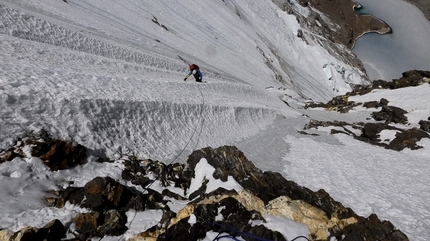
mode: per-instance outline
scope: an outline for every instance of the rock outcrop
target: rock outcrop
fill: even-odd
[[[51,138],[46,131],[43,131],[38,134],[32,134],[19,141],[14,148],[0,153],[0,162],[10,161],[16,157],[38,157],[52,170],[61,170],[70,168],[84,163],[87,156],[87,148],[79,144],[72,142],[67,142],[60,140]]]
[[[288,240],[283,234],[264,226],[266,215],[279,216],[304,225],[309,231],[308,240],[329,240],[335,238],[339,240],[382,240],[405,241],[409,239],[388,221],[381,221],[373,214],[367,218],[359,216],[351,209],[334,200],[326,191],[320,190],[316,192],[285,179],[278,173],[269,171],[263,172],[247,159],[242,152],[232,145],[216,148],[207,147],[193,152],[187,159],[185,164],[174,163],[169,165],[148,159],[142,160],[132,156],[125,156],[113,162],[122,163],[124,167],[122,174],[123,180],[133,186],[128,186],[110,177],[96,177],[81,187],[66,187],[59,190],[51,190],[47,199],[47,205],[63,209],[66,202],[84,208],[89,211],[75,215],[70,222],[75,229],[67,231],[69,227],[56,220],[40,229],[29,227],[16,232],[6,230],[0,231],[0,237],[7,241],[42,240],[64,240],[65,233],[74,234],[73,238],[68,240],[87,240],[95,237],[118,236],[127,231],[130,218],[126,213],[130,211],[137,212],[156,209],[162,211],[163,215],[157,224],[129,238],[130,241],[145,240],[196,240],[205,237],[207,232],[228,233],[234,237],[241,237],[247,240],[253,237],[257,237],[268,240]],[[177,212],[172,212],[169,203],[180,202],[184,207]],[[18,145],[11,152],[17,153],[24,146]],[[150,188],[157,182],[157,190]],[[56,142],[50,142],[54,147]],[[144,191],[138,191],[137,187]]]
[[[416,125],[420,127],[408,127],[409,124],[406,111],[398,107],[389,105],[389,100],[382,98],[378,101],[371,101],[363,103],[358,103],[348,100],[349,97],[355,95],[363,95],[368,93],[374,89],[395,89],[413,86],[417,86],[430,83],[430,71],[411,70],[413,71],[404,72],[401,79],[395,79],[391,82],[380,80],[376,81],[370,86],[356,86],[353,91],[341,96],[337,96],[326,103],[307,103],[304,108],[323,108],[328,111],[337,111],[341,113],[346,113],[358,106],[362,106],[366,108],[377,108],[378,110],[371,113],[371,117],[374,121],[366,123],[349,123],[338,121],[320,121],[312,119],[304,126],[304,130],[315,129],[319,127],[327,127],[331,126],[336,128],[331,130],[331,134],[337,134],[342,133],[352,136],[356,139],[375,145],[381,146],[390,149],[400,151],[406,148],[413,150],[423,148],[416,143],[425,138],[430,138],[429,131],[430,122],[426,120],[420,120]],[[385,130],[395,132],[393,140],[380,140],[380,133]],[[351,128],[362,131],[360,135],[352,131]],[[404,128],[392,125],[393,124],[403,124]],[[309,134],[304,131],[299,131],[303,134]]]
[[[358,38],[362,35],[369,32],[376,32],[381,34],[385,34],[391,32],[391,28],[381,20],[369,15],[363,15],[355,11],[361,7],[359,4],[353,1],[333,0],[297,0],[302,6],[306,6],[313,10],[313,14],[318,14],[317,12],[325,14],[335,26],[335,29],[329,25],[319,28],[322,35],[333,42],[342,44],[351,49]],[[320,21],[321,17],[319,17],[315,20]]]
[[[348,96],[359,95],[363,95],[368,93],[375,89],[396,89],[413,86],[418,86],[424,84],[430,84],[430,71],[416,70],[412,70],[402,73],[402,78],[396,79],[391,80],[393,81],[378,80],[374,80],[371,85],[364,85],[366,86],[359,85],[355,86],[352,91],[346,94]]]

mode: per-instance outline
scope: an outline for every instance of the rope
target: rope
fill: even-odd
[[[200,110],[199,116],[201,117],[201,121],[199,133],[198,133],[196,145],[194,146],[193,151],[194,151],[197,146],[203,129],[204,121],[205,120],[202,115],[203,115],[203,110],[205,105],[205,101],[204,96],[200,88],[200,84],[198,84],[198,89],[202,98],[202,104]],[[169,165],[176,161],[176,160],[185,150],[193,138],[195,133],[196,133],[198,128],[196,128],[186,143],[186,144],[182,149],[168,164]],[[132,224],[137,214],[136,207],[136,201],[139,196],[140,195],[136,195],[136,196],[131,203],[135,205],[135,210],[134,215],[131,221],[130,222],[129,227]],[[151,182],[148,186],[143,188],[146,190],[151,187],[151,185],[155,182]],[[117,220],[109,229],[109,231],[116,225],[119,220]],[[98,240],[100,241],[107,235],[105,235]]]
[[[205,100],[202,92],[200,88],[200,84],[199,83],[198,88],[202,98],[202,107],[201,107],[199,115],[201,116],[201,122],[199,134],[198,133],[196,145],[194,147],[193,152],[197,146],[202,132],[204,121],[205,120],[202,116],[203,112],[203,109],[205,105]],[[191,136],[184,147],[182,149],[173,159],[168,165],[169,165],[176,161],[177,158],[184,152],[186,148],[189,144],[193,138],[194,134],[196,133],[197,129],[195,129]],[[135,211],[134,215],[131,221],[130,220],[130,225],[131,225],[135,218],[137,214],[137,211]],[[144,189],[146,190],[155,182],[153,182]],[[132,202],[135,202],[138,196],[136,196]]]
[[[196,149],[200,139],[204,124],[205,120],[202,115],[203,115],[203,109],[205,105],[205,99],[200,87],[200,83],[198,86],[198,89],[201,95],[202,99],[202,106],[200,111],[201,121],[200,130],[197,137],[197,141],[195,147],[194,145],[193,152]]]

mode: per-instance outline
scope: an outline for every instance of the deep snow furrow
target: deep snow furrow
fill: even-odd
[[[272,110],[261,108],[196,104],[153,101],[142,102],[134,101],[95,99],[67,99],[59,100],[47,98],[38,99],[34,96],[9,96],[6,100],[2,99],[1,105],[7,108],[1,112],[0,125],[4,128],[15,129],[22,132],[29,132],[43,128],[59,138],[76,141],[92,149],[111,156],[118,152],[138,155],[143,157],[167,160],[183,149],[190,151],[196,148],[229,144],[233,144],[237,141],[245,139],[257,134],[276,118],[277,113]],[[5,148],[14,141],[6,136],[1,136],[1,148]]]
[[[168,60],[159,58],[154,56],[127,49],[90,37],[84,35],[64,28],[35,17],[10,8],[0,4],[0,33],[9,35],[23,39],[33,41],[49,44],[66,48],[73,50],[101,56],[113,59],[136,63],[163,69],[183,71],[183,65],[179,65]]]

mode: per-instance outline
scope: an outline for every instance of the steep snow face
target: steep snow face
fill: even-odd
[[[355,70],[332,57],[323,49],[313,44],[308,45],[297,37],[298,24],[294,16],[286,14],[269,0],[259,0],[250,2],[222,1],[192,1],[188,0],[176,1],[139,1],[135,0],[117,1],[71,1],[67,4],[61,1],[50,0],[42,2],[17,0],[6,2],[8,6],[26,9],[26,13],[37,17],[31,17],[3,8],[2,12],[3,32],[11,35],[64,47],[78,51],[139,64],[144,64],[153,68],[180,71],[186,66],[181,59],[188,63],[194,62],[199,64],[208,75],[220,75],[230,77],[229,81],[241,82],[263,87],[276,84],[286,86],[304,94],[308,98],[316,100],[326,100],[337,94],[348,91],[350,87],[343,82],[361,83],[360,76]],[[323,64],[338,66],[345,71],[330,79],[324,74]],[[142,56],[142,52],[153,57]],[[162,58],[157,61],[156,56]]]
[[[119,151],[154,157],[171,158],[186,145],[190,148],[234,143],[255,135],[270,125],[279,115],[298,116],[296,112],[286,108],[280,98],[296,98],[292,102],[310,98],[314,100],[325,100],[350,89],[345,80],[357,83],[361,80],[354,70],[335,59],[319,46],[306,44],[296,36],[299,26],[294,17],[283,12],[269,0],[261,0],[249,2],[217,1],[156,1],[67,1],[12,1],[2,0],[0,6],[0,20],[2,104],[2,148],[9,145],[22,133],[43,128],[61,138],[72,139],[109,156]],[[198,63],[203,73],[205,86],[182,82],[190,62]],[[188,143],[197,135],[204,137],[199,143]],[[166,134],[170,138],[160,138]]]

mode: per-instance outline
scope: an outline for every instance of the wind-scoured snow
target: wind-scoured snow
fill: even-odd
[[[307,44],[297,37],[298,24],[294,17],[282,11],[269,0],[242,1],[182,0],[171,1],[103,0],[64,1],[54,0],[36,1],[0,0],[0,149],[9,148],[20,137],[43,128],[58,138],[75,141],[91,149],[93,154],[116,158],[123,154],[159,160],[166,163],[181,162],[194,150],[207,146],[236,145],[261,169],[279,172],[288,179],[315,190],[323,188],[335,198],[361,215],[377,214],[380,218],[389,220],[412,240],[424,241],[430,236],[429,175],[429,140],[424,138],[420,143],[424,149],[398,152],[369,145],[342,135],[329,135],[326,129],[316,130],[321,136],[305,136],[298,133],[311,118],[322,120],[366,121],[371,111],[357,108],[346,114],[302,109],[306,100],[324,101],[350,90],[349,83],[362,83],[359,71],[329,55],[327,51],[313,43]],[[71,205],[62,210],[45,207],[42,200],[46,190],[68,185],[81,186],[96,176],[110,176],[120,180],[121,164],[101,164],[90,160],[85,166],[63,171],[50,172],[35,159],[27,160],[17,158],[11,162],[0,165],[0,216],[0,227],[15,230],[27,226],[41,226],[55,218],[67,223],[80,209]],[[416,120],[429,116],[427,86],[414,89],[379,92],[362,97],[377,100],[384,97],[408,111],[411,125],[416,126]],[[128,237],[156,224],[161,216],[157,211],[140,213],[128,212],[129,230],[123,237]],[[194,82],[193,78],[183,81],[190,63],[198,63],[204,75],[202,84]],[[181,204],[171,203],[173,211],[179,211]],[[274,222],[289,223],[274,217],[268,218]],[[287,227],[298,231],[303,229],[292,224]],[[414,97],[400,100],[399,95]],[[296,3],[295,9],[306,14]]]

